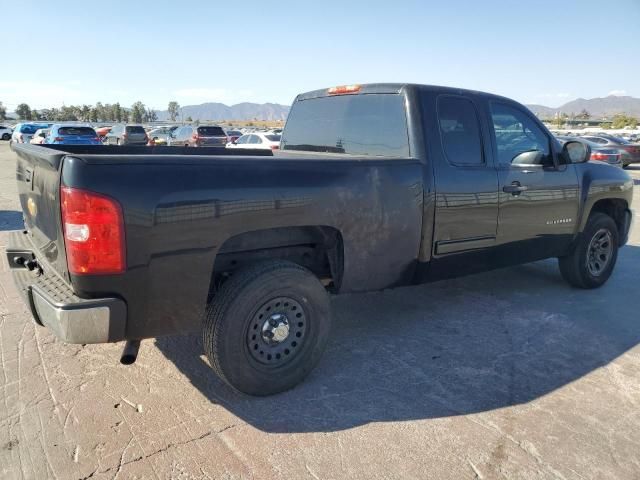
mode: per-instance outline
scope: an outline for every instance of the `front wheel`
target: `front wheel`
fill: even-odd
[[[238,271],[222,286],[208,306],[203,325],[203,341],[205,352],[214,370],[220,378],[237,390],[252,395],[262,396],[274,394],[290,389],[304,379],[320,360],[328,339],[331,319],[328,295],[320,281],[308,270],[292,262],[275,260],[261,263]]]
[[[575,287],[588,289],[600,287],[608,280],[616,263],[618,251],[618,232],[617,227],[613,219],[604,213],[596,212],[589,216],[585,229],[571,253],[564,257],[559,258],[559,265],[562,276],[570,284]]]

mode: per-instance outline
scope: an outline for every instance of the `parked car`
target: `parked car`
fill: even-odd
[[[243,135],[242,131],[236,130],[228,130],[226,131],[227,139],[227,143],[231,143],[235,141]]]
[[[117,124],[112,126],[111,130],[106,134],[103,140],[103,143],[109,145],[146,145],[149,141],[147,134],[142,125],[135,125]]]
[[[58,147],[52,155],[47,146],[17,145],[16,179],[26,230],[10,233],[6,260],[35,319],[66,342],[84,344],[127,340],[121,362],[135,362],[140,339],[193,331],[201,332],[205,352],[214,371],[233,388],[252,395],[268,395],[294,387],[316,366],[329,339],[331,319],[330,293],[373,291],[556,257],[564,280],[576,287],[590,289],[602,286],[613,273],[619,248],[628,241],[634,182],[627,172],[589,159],[589,146],[569,140],[562,147],[527,108],[504,97],[461,89],[407,84],[373,84],[329,88],[299,95],[292,104],[282,139],[282,151],[227,149],[163,149],[160,155],[131,148],[115,154],[112,148]]]
[[[103,127],[95,128],[95,130],[97,135],[102,139],[108,134],[112,127],[110,126],[101,126]]]
[[[623,169],[633,163],[640,163],[640,144],[635,144],[616,136],[605,134],[599,134],[597,135],[584,135],[582,138],[593,142],[601,146],[605,146],[608,148],[615,148],[621,151],[622,157]]]
[[[582,137],[568,136],[557,136],[556,138],[563,144],[569,141],[577,141],[589,146],[591,150],[590,156],[590,160],[602,161],[614,166],[621,168],[623,167],[622,160],[622,154],[620,150],[615,148],[610,148],[604,147],[598,143],[592,142]]]
[[[32,144],[41,144],[45,143],[46,138],[50,131],[50,129],[38,129],[34,134],[29,143]]]
[[[70,124],[55,124],[51,126],[50,131],[44,143],[56,145],[101,145],[102,141],[98,136],[93,128],[89,126]]]
[[[255,133],[247,134],[240,137],[234,142],[227,143],[227,148],[261,149],[274,150],[278,150],[280,143],[281,135],[264,133]]]
[[[51,124],[33,123],[20,123],[15,126],[11,138],[12,143],[29,143],[36,131],[43,128],[49,128]]]
[[[223,129],[218,126],[207,126],[183,125],[175,130],[168,139],[168,145],[173,146],[198,147],[207,146],[218,146],[223,147],[227,142],[227,137]]]
[[[6,141],[11,139],[11,134],[12,136],[13,129],[11,128],[7,125],[0,125],[0,139],[4,140]]]
[[[161,127],[154,128],[147,132],[147,135],[149,139],[149,143],[153,145],[153,144],[160,145],[164,144],[164,145],[168,144],[168,139],[172,133],[179,127],[177,126],[165,126]]]

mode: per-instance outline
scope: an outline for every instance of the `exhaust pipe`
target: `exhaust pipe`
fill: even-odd
[[[140,346],[140,340],[127,340],[123,349],[121,356],[120,363],[124,365],[131,365],[136,361],[138,353]]]

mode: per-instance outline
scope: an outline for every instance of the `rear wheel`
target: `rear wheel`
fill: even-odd
[[[2,140],[6,140],[5,141],[10,139],[12,137],[8,134],[6,133],[2,135]]]
[[[571,253],[564,257],[559,258],[560,271],[564,279],[573,286],[587,289],[600,287],[608,280],[616,263],[618,250],[618,232],[617,227],[613,219],[604,213],[596,212],[589,217],[583,233]]]
[[[321,283],[310,271],[294,263],[285,261],[267,261],[238,271],[222,286],[208,306],[203,325],[203,341],[205,352],[214,370],[224,381],[237,390],[252,395],[264,396],[288,390],[304,379],[319,361],[327,342],[330,328],[330,309],[328,295]]]

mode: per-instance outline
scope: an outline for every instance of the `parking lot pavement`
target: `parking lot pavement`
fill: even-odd
[[[212,375],[196,335],[143,341],[138,362],[128,368],[117,363],[122,345],[63,345],[46,330],[35,326],[13,285],[4,258],[0,267],[0,479],[204,478],[421,479],[523,478],[598,479],[640,478],[640,329],[637,288],[640,271],[640,232],[636,222],[629,246],[621,250],[614,277],[602,288],[593,292],[571,289],[561,279],[553,260],[421,286],[333,298],[334,326],[331,342],[321,363],[304,384],[287,393],[258,400],[233,393]],[[0,248],[5,247],[8,230],[21,227],[14,181],[14,154],[0,141]],[[630,171],[640,185],[640,166]],[[640,205],[640,187],[636,187],[635,204]]]

